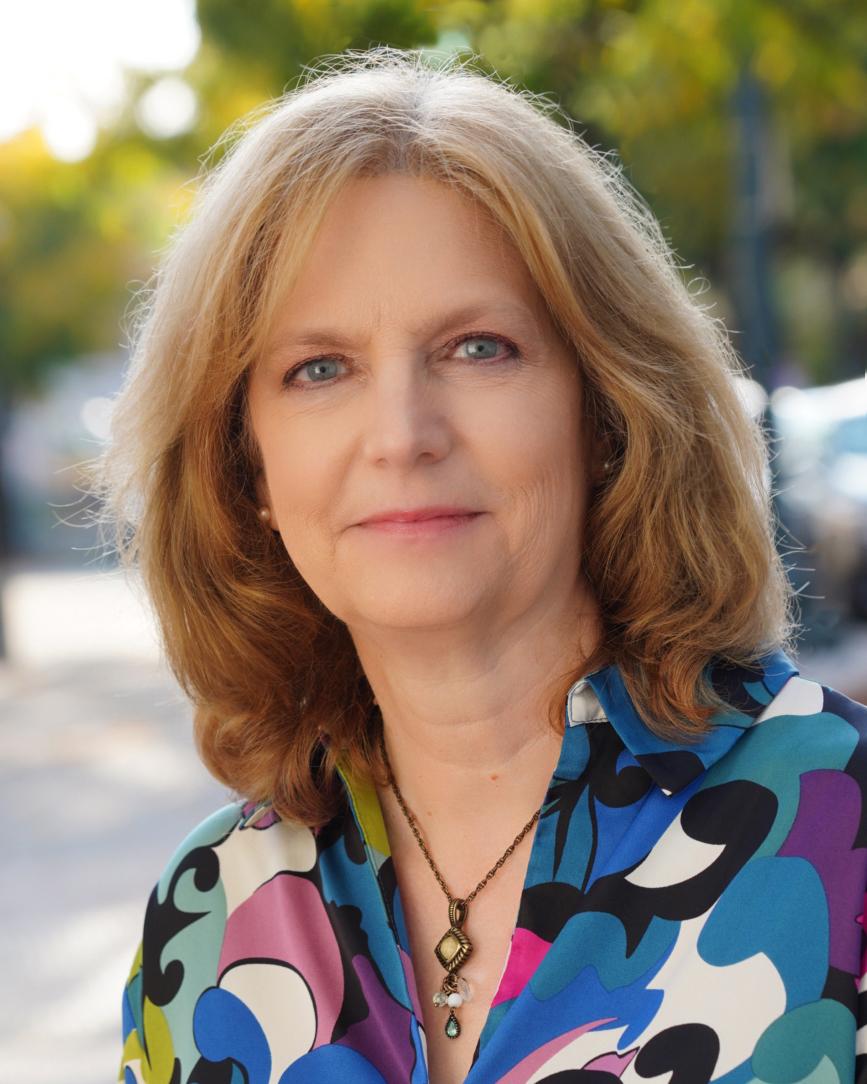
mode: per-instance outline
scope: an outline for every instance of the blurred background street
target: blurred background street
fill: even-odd
[[[0,818],[0,860],[4,874],[0,916],[0,1083],[91,1084],[114,1080],[120,1053],[120,998],[153,882],[186,832],[231,796],[205,773],[192,746],[190,708],[160,659],[156,632],[140,590],[119,572],[95,531],[81,466],[100,452],[125,369],[136,304],[166,243],[189,209],[201,163],[227,127],[259,104],[295,86],[306,67],[331,54],[381,44],[422,48],[430,58],[457,56],[558,103],[591,147],[617,156],[674,247],[688,289],[727,327],[748,371],[742,393],[771,440],[770,486],[780,526],[778,545],[799,598],[802,633],[797,659],[802,673],[867,702],[867,8],[857,1],[770,0],[749,6],[732,0],[489,0],[357,0],[269,0],[253,7],[217,0],[34,0],[0,7]]]
[[[114,1079],[119,1058],[121,993],[141,929],[146,901],[159,872],[186,831],[231,797],[204,770],[193,751],[189,709],[170,674],[161,666],[147,612],[130,586],[117,575],[34,568],[10,574],[3,594],[10,657],[0,667],[0,832],[4,890],[0,897],[2,976],[0,991],[0,1080],[14,1084],[93,1084]]]

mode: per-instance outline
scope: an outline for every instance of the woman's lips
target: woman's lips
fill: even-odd
[[[404,522],[389,519],[363,522],[359,526],[365,530],[394,535],[423,537],[428,536],[436,536],[461,529],[476,520],[483,513],[471,513],[467,514],[439,516],[423,519]]]

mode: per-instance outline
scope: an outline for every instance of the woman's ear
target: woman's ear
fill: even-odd
[[[593,450],[591,454],[591,484],[595,487],[603,484],[610,478],[613,467],[613,453],[609,440],[602,440]]]
[[[607,449],[593,428],[584,417],[581,429],[580,448],[584,458],[585,476],[588,485],[593,488],[599,484],[604,475],[602,465],[606,458]]]
[[[263,470],[258,470],[255,475],[254,486],[257,505],[259,509],[264,508],[270,509],[271,505],[270,494]]]

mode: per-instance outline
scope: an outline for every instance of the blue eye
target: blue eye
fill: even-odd
[[[295,382],[293,379],[298,372],[311,366],[310,373],[314,372],[312,367],[317,366],[321,374],[322,368],[333,364],[337,360],[329,357],[320,357],[311,359],[300,364],[285,374],[283,380],[284,386]],[[305,381],[301,383],[325,383],[329,378],[327,372],[323,380],[315,379]]]
[[[470,337],[466,337],[457,345],[463,345],[467,343],[486,343],[494,345],[494,350],[492,354],[476,353],[470,351],[469,356],[480,358],[485,361],[492,356],[496,356],[497,350],[501,345],[506,345],[504,340],[499,339],[499,337],[484,335],[475,335]]]
[[[479,350],[472,348],[464,360],[474,360],[482,362],[497,360],[497,348],[506,349],[506,354],[502,361],[520,357],[519,349],[508,340],[498,335],[486,333],[474,333],[464,335],[448,344],[447,349],[454,350],[466,343],[485,343],[489,345]],[[300,384],[330,384],[335,379],[333,374],[329,375],[328,366],[344,364],[336,356],[321,356],[308,359],[289,370],[284,376],[282,382],[284,386],[296,386]],[[312,377],[307,380],[296,380],[296,375],[303,370],[308,370]],[[493,352],[486,352],[492,343],[494,347]],[[317,372],[321,375],[322,380],[312,376]]]

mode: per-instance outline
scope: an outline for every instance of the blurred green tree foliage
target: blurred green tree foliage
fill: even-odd
[[[183,136],[160,141],[143,136],[134,122],[133,101],[87,160],[74,164],[54,162],[31,131],[0,146],[0,377],[9,389],[35,387],[49,366],[80,353],[120,344],[120,321],[131,294],[148,276],[175,223],[183,218],[199,159],[238,116],[296,84],[304,68],[326,54],[378,44],[474,52],[479,66],[559,101],[591,144],[620,152],[627,176],[652,206],[682,261],[714,284],[706,300],[720,302],[714,311],[733,326],[731,240],[741,194],[736,186],[739,127],[732,100],[745,71],[755,79],[765,102],[758,199],[771,247],[775,304],[781,317],[783,350],[800,355],[817,381],[844,378],[867,347],[867,8],[860,0],[533,0],[264,0],[198,0],[203,46],[184,75],[200,96],[197,128]],[[149,80],[138,79],[135,93],[146,90]]]
[[[118,322],[132,286],[164,240],[173,220],[173,206],[178,200],[178,178],[168,171],[161,155],[142,138],[105,140],[88,159],[75,163],[57,161],[49,155],[35,132],[30,131],[0,147],[0,370],[6,389],[35,393],[50,368],[84,352],[115,349],[122,338]]]

